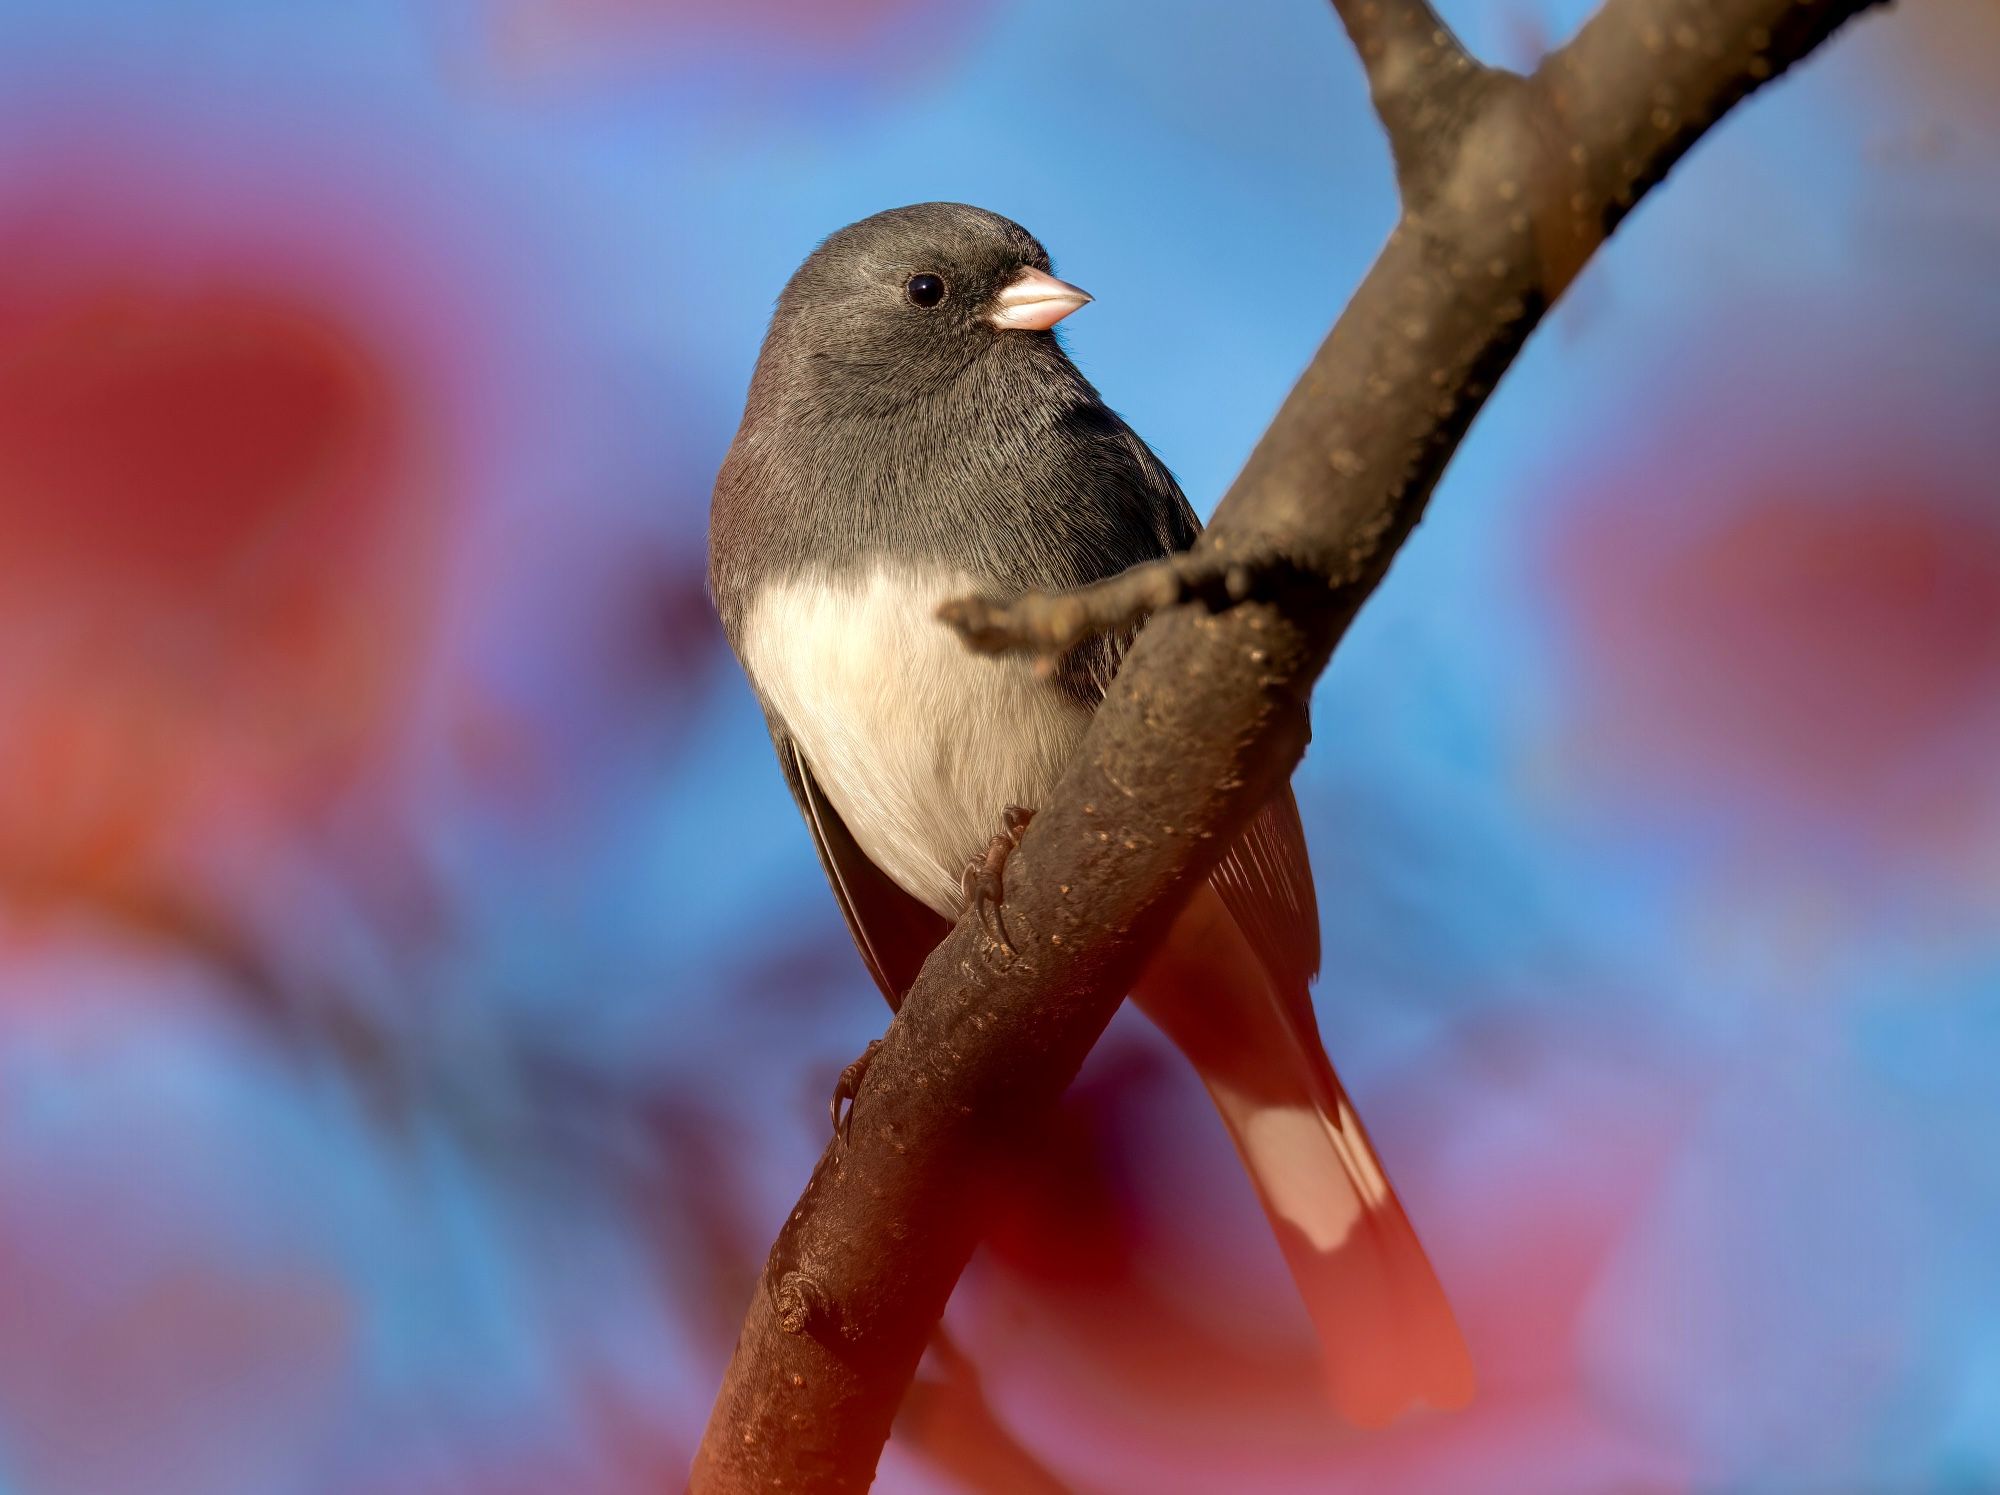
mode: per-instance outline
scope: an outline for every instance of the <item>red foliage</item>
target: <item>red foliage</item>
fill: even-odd
[[[411,655],[409,566],[426,497],[392,358],[325,289],[281,263],[235,263],[211,246],[215,266],[191,272],[178,226],[99,198],[85,182],[0,219],[10,272],[0,292],[0,878],[29,895],[85,893],[123,883],[176,815],[298,803],[341,780],[400,694]]]
[[[2000,529],[1954,495],[1915,480],[1871,482],[1801,476],[1794,488],[1764,489],[1692,514],[1666,501],[1586,511],[1566,523],[1554,565],[1557,586],[1573,610],[1595,728],[1611,739],[1616,754],[1674,774],[1692,774],[1861,824],[1932,823],[1971,763],[1964,748],[1991,719],[2000,691]]]

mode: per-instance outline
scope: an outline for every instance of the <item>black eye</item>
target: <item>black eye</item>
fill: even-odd
[[[934,307],[944,299],[947,288],[943,278],[933,273],[924,272],[912,276],[906,283],[905,289],[908,299],[917,307],[926,309]]]

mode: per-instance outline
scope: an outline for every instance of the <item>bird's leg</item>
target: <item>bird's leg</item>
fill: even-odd
[[[967,866],[961,883],[967,903],[975,909],[988,939],[1012,956],[1015,952],[1006,934],[1002,912],[1004,901],[1004,870],[1011,853],[1019,844],[1035,812],[1019,805],[1008,805],[1003,812],[1000,830],[993,835],[984,851]]]
[[[878,1039],[870,1041],[860,1056],[845,1067],[838,1078],[828,1106],[834,1134],[843,1149],[849,1140],[852,1121],[852,1105],[870,1063],[881,1046],[882,1041]]]
[[[1035,813],[1032,809],[1010,804],[1003,810],[1000,830],[993,835],[984,851],[967,866],[962,885],[967,902],[976,909],[988,938],[1012,955],[1014,950],[1007,938],[1001,916],[1004,893],[1003,875],[1007,860],[1020,841]],[[860,1056],[841,1071],[828,1106],[835,1136],[844,1148],[849,1138],[852,1121],[852,1103],[871,1062],[882,1042],[873,1039]]]

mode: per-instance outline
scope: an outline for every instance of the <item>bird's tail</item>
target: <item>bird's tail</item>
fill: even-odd
[[[1133,999],[1196,1066],[1243,1159],[1317,1330],[1334,1403],[1347,1419],[1362,1427],[1380,1427],[1417,1402],[1444,1409],[1464,1405],[1474,1392],[1472,1364],[1446,1297],[1320,1042],[1306,994],[1282,992],[1213,888],[1196,893],[1142,977]]]

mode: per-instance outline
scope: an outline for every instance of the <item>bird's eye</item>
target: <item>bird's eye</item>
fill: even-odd
[[[914,275],[906,282],[905,291],[910,302],[919,308],[928,309],[936,306],[945,298],[947,288],[943,278],[933,273],[925,272]]]

